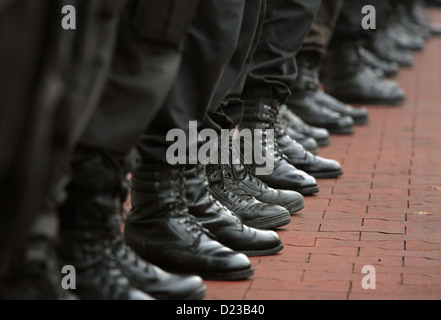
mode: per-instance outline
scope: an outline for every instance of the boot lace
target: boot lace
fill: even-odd
[[[247,202],[253,199],[255,199],[245,191],[236,183],[235,178],[232,173],[228,170],[224,169],[221,165],[217,165],[215,169],[209,169],[210,173],[213,174],[213,179],[221,178],[217,184],[220,190],[226,194],[229,192],[233,193],[232,198],[233,200],[239,198],[238,203]]]
[[[175,186],[177,187],[176,193],[174,195],[179,201],[175,208],[176,210],[171,210],[170,213],[174,218],[179,218],[178,223],[182,225],[186,225],[186,231],[193,234],[193,238],[198,239],[204,234],[208,234],[210,237],[215,238],[215,236],[211,233],[199,223],[195,217],[188,213],[186,204],[185,189],[185,180],[184,167],[179,172],[177,182]]]

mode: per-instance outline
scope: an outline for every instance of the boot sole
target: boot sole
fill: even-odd
[[[294,189],[294,191],[296,191],[303,195],[304,196],[309,196],[319,192],[319,187],[317,186],[311,186],[309,187],[305,187]]]
[[[305,200],[302,198],[297,201],[286,206],[286,207],[290,213],[291,217],[292,216],[294,215],[300,211],[305,208]]]
[[[331,140],[330,138],[326,138],[324,139],[316,139],[317,145],[320,147],[325,147],[330,145],[331,144]]]
[[[329,132],[331,134],[341,134],[339,135],[353,134],[355,132],[355,128],[352,126],[348,127],[338,128],[326,128]]]
[[[212,272],[201,272],[195,271],[191,273],[187,272],[184,272],[170,268],[162,268],[167,272],[180,275],[197,275],[205,280],[222,281],[231,281],[244,280],[248,278],[254,274],[255,270],[251,268],[247,269],[234,271]]]
[[[230,272],[216,273],[199,273],[197,274],[205,280],[220,281],[230,281],[243,280],[248,278],[254,274],[254,269],[249,269],[245,270],[242,270]]]
[[[340,170],[331,171],[327,172],[308,172],[310,175],[317,179],[329,179],[336,178],[342,175],[343,174],[343,170],[340,169]]]
[[[238,252],[242,253],[249,257],[265,256],[274,255],[278,253],[284,248],[284,244],[282,243],[276,247],[268,249],[260,250],[247,250],[243,251],[239,250]]]
[[[348,97],[340,96],[339,95],[338,99],[346,103],[351,104],[357,104],[378,105],[386,105],[397,106],[402,104],[406,102],[406,99],[401,100],[388,100],[390,101],[379,99],[371,99],[354,97],[346,96]]]
[[[276,189],[282,189],[295,191],[303,195],[304,196],[309,196],[319,192],[319,188],[316,184],[302,187],[303,186],[295,186],[279,185],[276,183],[269,183],[268,185],[273,188]]]
[[[365,118],[353,118],[354,122],[354,125],[365,125],[369,123],[369,118],[367,117]]]
[[[181,297],[172,297],[165,295],[161,295],[159,294],[157,295],[150,293],[149,294],[153,297],[159,300],[202,300],[205,298],[206,294],[206,286],[204,285],[199,288],[187,296]],[[142,288],[137,288],[143,292]],[[148,293],[148,291],[144,291],[146,292]]]
[[[272,230],[286,225],[290,223],[291,222],[291,218],[289,212],[282,212],[284,213],[275,214],[268,217],[258,218],[253,220],[247,221],[243,221],[243,223],[249,227],[255,228],[258,229],[263,229]]]
[[[194,292],[189,296],[185,298],[180,299],[182,300],[203,300],[205,298],[206,294],[206,287],[204,286],[199,289],[199,290]]]

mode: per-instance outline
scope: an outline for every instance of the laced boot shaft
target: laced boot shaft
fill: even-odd
[[[279,124],[279,112],[280,104],[276,101],[272,101],[270,105],[267,100],[258,100],[256,101],[250,101],[244,105],[244,112],[243,119],[240,125],[241,129],[248,129],[253,130],[258,129],[262,130],[262,142],[263,144],[262,149],[265,153],[267,157],[274,157],[275,164],[276,163],[287,159],[277,144],[277,136],[280,135],[281,126]],[[273,130],[274,141],[268,141],[268,134],[267,130]],[[267,144],[271,142],[271,146]]]
[[[83,299],[112,300],[151,300],[150,296],[132,287],[128,279],[123,275],[115,258],[112,246],[112,241],[119,233],[119,223],[111,220],[119,217],[122,202],[121,198],[124,193],[121,165],[118,158],[103,152],[92,152],[88,150],[80,150],[75,155],[73,162],[73,177],[68,189],[69,196],[66,202],[60,207],[60,234],[61,244],[59,248],[60,258],[64,264],[75,266],[77,279],[77,287],[75,292]]]
[[[133,173],[132,180],[132,208],[128,218],[132,224],[147,222],[153,219],[161,219],[165,217],[173,219],[180,225],[184,225],[187,235],[185,238],[189,245],[196,247],[200,238],[203,234],[212,235],[198,223],[193,216],[189,214],[185,192],[183,167],[163,170],[163,166],[159,164],[143,164]]]
[[[323,91],[319,89],[319,63],[309,56],[304,54],[298,60],[299,70],[299,75],[294,86],[292,95],[287,99],[286,104],[293,112],[309,125],[321,128],[326,128],[329,132],[337,134],[346,134],[354,132],[353,121],[349,114],[347,108],[341,108],[334,103],[332,104],[327,102],[323,103],[323,96],[326,95]],[[343,114],[339,113],[344,110]]]
[[[17,250],[16,255],[11,262],[11,264],[0,277],[0,299],[5,300],[77,300],[76,296],[62,287],[61,265],[56,251],[58,240],[59,225],[58,213],[56,208],[61,199],[56,196],[60,193],[51,191],[49,196],[46,197],[43,205],[33,218],[27,231],[26,236],[26,241],[22,250]]]
[[[299,54],[296,59],[298,70],[298,75],[296,79],[295,84],[293,89],[294,93],[301,92],[310,96],[314,94],[314,92],[318,90],[320,84],[319,75],[320,57],[316,56],[312,56],[307,54]]]
[[[331,81],[337,79],[350,77],[365,70],[366,65],[360,55],[359,48],[362,44],[357,41],[342,41],[331,46],[325,60],[325,68],[322,75],[325,82],[328,78]]]
[[[355,108],[341,102],[329,95],[319,88],[320,82],[320,77],[319,73],[320,67],[320,56],[309,54],[300,54],[297,58],[298,68],[299,73],[293,91],[294,101],[298,101],[301,96],[305,99],[310,99],[312,100],[311,104],[320,106],[321,113],[325,114],[326,111],[331,111],[337,113],[340,117],[340,126],[342,130],[342,125],[345,120],[344,117],[348,117],[352,118],[353,122],[357,124],[366,124],[368,117],[367,110],[364,108]],[[362,64],[359,52],[352,52],[352,54],[357,54],[359,58],[355,57],[351,58],[351,67],[361,68]],[[292,98],[290,102],[294,102]]]
[[[74,182],[78,183],[89,176],[97,183],[86,186],[78,186],[77,203],[82,199],[85,204],[85,208],[75,205],[70,205],[71,214],[67,210],[63,213],[67,217],[81,216],[83,209],[86,216],[79,221],[80,225],[89,222],[89,226],[83,229],[92,231],[93,235],[87,235],[85,239],[90,238],[88,246],[92,245],[98,251],[102,250],[107,253],[94,263],[90,260],[91,265],[85,265],[84,268],[93,270],[95,265],[106,264],[109,270],[114,276],[118,275],[116,285],[120,288],[123,276],[127,278],[131,286],[157,299],[202,299],[205,295],[205,286],[202,279],[197,276],[181,276],[168,273],[142,259],[125,244],[120,232],[122,204],[127,198],[128,192],[128,183],[125,178],[127,170],[123,167],[124,163],[108,156],[103,158],[101,165],[96,165],[97,157],[88,165],[86,170],[76,170]],[[124,297],[124,292],[106,294]],[[99,253],[92,251],[89,256],[96,257]],[[116,289],[111,287],[111,284],[107,284],[110,288],[105,290],[110,292]],[[97,201],[101,205],[92,204]],[[97,246],[98,241],[102,246]],[[96,211],[101,208],[101,212]]]
[[[54,243],[44,238],[33,238],[31,243],[26,247],[24,251],[12,265],[6,277],[0,280],[0,299],[5,300],[52,300],[69,299],[61,285],[61,269],[54,251]]]
[[[255,99],[244,101],[244,115],[239,129],[261,129],[265,138],[267,130],[274,130],[274,150],[273,152],[268,144],[268,140],[264,139],[262,148],[265,153],[267,158],[274,156],[274,166],[273,171],[269,174],[256,174],[256,176],[272,188],[296,191],[304,195],[309,195],[319,191],[315,179],[306,173],[296,168],[288,159],[280,148],[275,135],[281,133],[279,126],[277,126],[279,107],[279,102],[267,99]],[[257,164],[252,164],[254,170]]]
[[[232,212],[214,198],[212,194],[208,191],[209,187],[204,165],[197,165],[191,166],[187,165],[184,173],[185,177],[186,194],[188,201],[189,213],[196,217],[200,223],[214,234],[216,234],[217,228],[221,228],[224,226],[230,226],[236,224],[242,224],[241,219],[233,212]]]
[[[144,163],[132,173],[132,198],[133,206],[131,211],[128,215],[124,235],[127,243],[137,254],[161,268],[176,273],[197,274],[207,279],[220,280],[228,280],[248,278],[253,273],[250,263],[246,256],[235,252],[216,241],[215,236],[202,226],[193,215],[189,214],[187,202],[185,195],[186,189],[184,182],[184,167],[177,168],[157,163]]]

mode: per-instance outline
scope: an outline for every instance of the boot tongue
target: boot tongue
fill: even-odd
[[[186,225],[186,231],[192,233],[195,240],[194,245],[197,246],[202,236],[206,235],[207,236],[215,240],[216,240],[216,236],[209,231],[208,229],[204,228],[202,224],[200,224],[194,216],[188,213],[188,210],[173,210],[169,212],[170,216],[175,218],[179,218],[179,223]]]
[[[224,187],[225,187],[243,200],[252,200],[253,198],[252,196],[238,186],[238,185],[235,181],[232,173],[227,170],[223,170],[223,181]]]
[[[207,165],[207,174],[209,174],[211,182],[218,185],[221,189],[226,189],[232,192],[237,196],[241,197],[242,200],[249,200],[254,198],[238,186],[234,179],[233,174],[230,170],[233,169],[229,166],[222,167],[221,165]]]

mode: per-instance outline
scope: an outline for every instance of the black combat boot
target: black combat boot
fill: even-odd
[[[277,145],[292,165],[296,168],[305,172],[315,178],[334,178],[339,176],[343,173],[340,164],[334,160],[330,160],[317,156],[315,156],[295,141],[290,138],[284,131],[280,125],[281,119],[278,113],[278,106],[274,104],[271,108],[267,108],[259,106],[258,109],[262,119],[266,119],[260,122],[263,123],[268,123],[275,128],[275,130]]]
[[[394,62],[389,62],[382,60],[375,55],[364,47],[359,47],[359,53],[361,58],[363,62],[366,66],[371,68],[376,71],[380,71],[385,77],[391,77],[397,75],[399,71],[399,65]]]
[[[109,242],[112,251],[116,258],[119,267],[122,272],[130,281],[131,285],[147,293],[156,299],[165,300],[200,300],[205,297],[206,289],[202,278],[198,276],[192,275],[187,276],[174,274],[167,272],[141,258],[130,248],[125,244],[120,232],[121,226],[120,215],[112,215],[106,229],[104,229],[104,235]],[[123,183],[123,191],[121,195],[121,201],[126,201],[128,193],[128,183]]]
[[[231,157],[229,163],[221,166],[231,174],[229,174],[240,188],[255,198],[259,201],[266,203],[278,205],[287,208],[291,215],[294,215],[300,211],[305,207],[304,197],[298,192],[290,190],[281,190],[272,188],[255,176],[255,172],[250,165],[245,163],[244,157],[240,151],[232,148],[232,144],[230,147]]]
[[[14,261],[10,269],[4,278],[0,280],[0,300],[57,300],[64,299],[63,296],[64,293],[61,284],[61,267],[58,265],[56,257],[52,252],[54,248],[43,241],[35,241],[28,247],[25,250],[16,261]]]
[[[277,205],[260,202],[248,193],[238,186],[230,171],[226,170],[222,165],[210,165],[206,165],[206,170],[211,194],[223,205],[240,217],[244,224],[250,227],[261,229],[274,229],[289,224],[291,220],[289,212],[286,208]]]
[[[60,239],[59,254],[61,264],[75,267],[76,277],[76,287],[74,291],[81,299],[89,300],[149,300],[154,299],[144,292],[139,290],[132,286],[128,278],[123,275],[108,238],[108,230],[112,216],[116,216],[121,205],[121,197],[122,189],[121,180],[122,176],[121,165],[118,159],[102,152],[89,150],[80,150],[75,153],[72,165],[73,173],[73,178],[67,189],[69,195],[67,201],[60,207]]]
[[[395,14],[398,23],[405,29],[412,39],[421,39],[426,40],[432,36],[437,35],[437,30],[433,30],[431,25],[430,20],[424,11],[421,4],[422,1],[412,1],[405,3],[396,3]]]
[[[366,43],[366,48],[380,59],[392,63],[397,63],[401,67],[410,67],[414,65],[414,59],[411,52],[407,50],[401,49],[396,48],[395,44],[391,38],[387,35],[386,30],[377,30],[374,34]]]
[[[273,106],[279,103],[272,99],[253,99],[244,101],[244,112],[241,124],[239,126],[240,130],[244,129],[257,130],[262,130],[262,134],[264,139],[262,148],[269,157],[273,156],[274,167],[271,173],[267,174],[259,174],[255,171],[257,177],[271,187],[275,189],[289,190],[293,190],[305,195],[310,195],[319,192],[316,180],[308,174],[296,168],[287,158],[280,149],[275,138],[275,126],[277,119],[277,106]],[[268,134],[271,129],[274,138],[273,141],[268,141]],[[273,143],[273,150],[271,150],[270,143]],[[256,165],[253,165],[253,170],[256,170]]]
[[[248,165],[238,164],[239,165],[225,166],[226,169],[229,170],[240,188],[247,192],[258,200],[265,203],[278,205],[284,207],[289,211],[291,215],[294,215],[302,210],[305,206],[304,197],[298,192],[290,190],[281,190],[272,188],[255,176],[254,172]]]
[[[95,231],[101,237],[96,241],[101,241],[107,249],[114,257],[117,269],[121,272],[123,276],[127,277],[131,285],[157,299],[178,299],[182,300],[195,299],[202,299],[205,295],[205,286],[202,279],[197,276],[181,276],[168,273],[153,265],[143,260],[124,244],[120,231],[120,222],[121,202],[125,200],[128,194],[128,188],[125,180],[121,180],[125,176],[120,168],[116,158],[113,166],[106,165],[99,159],[100,155],[95,155],[95,160],[83,173],[79,167],[74,170],[74,174],[79,175],[86,179],[87,171],[91,174],[100,172],[100,170],[107,170],[107,176],[102,176],[103,182],[107,181],[108,185],[115,183],[114,190],[120,190],[118,195],[112,191],[107,195],[109,199],[114,198],[113,204],[107,208],[103,205],[101,206],[103,215],[108,211],[108,217],[103,216],[101,227],[98,225]],[[85,207],[80,206],[81,194],[78,185],[72,184],[69,189],[72,197],[77,201],[70,203],[70,215],[80,214]],[[105,197],[104,190],[100,190],[103,194],[95,194],[99,191],[90,186],[89,193],[89,197],[93,197],[93,195]],[[92,207],[88,206],[85,210],[86,213],[98,208],[98,206]],[[93,213],[88,217],[83,217],[83,219],[93,219]],[[102,160],[106,157],[103,152]],[[90,200],[84,198],[85,203]],[[85,164],[90,160],[86,158]],[[74,210],[78,210],[76,214]]]
[[[286,103],[291,109],[296,114],[306,122],[311,125],[328,129],[330,133],[341,134],[349,134],[354,132],[353,124],[365,124],[368,119],[368,114],[366,108],[357,108],[341,103],[336,99],[330,96],[319,88],[320,82],[319,76],[320,56],[304,53],[298,55],[297,60],[299,74],[296,80],[292,94],[289,98]]]
[[[142,259],[125,244],[119,230],[120,223],[115,215],[107,228],[107,235],[113,252],[117,260],[118,265],[123,274],[130,280],[131,285],[147,293],[156,299],[165,300],[200,300],[205,297],[206,289],[203,280],[199,276],[191,275],[187,276],[174,274],[167,272],[152,264]]]
[[[286,132],[292,139],[296,140],[294,135],[292,136],[289,131],[289,128],[292,128],[296,131],[308,137],[312,137],[316,142],[318,146],[322,147],[330,145],[331,141],[329,132],[327,129],[318,127],[311,126],[307,124],[299,117],[290,110],[288,108],[286,105],[282,105],[279,110],[280,121],[285,124],[285,128]]]
[[[129,281],[132,286],[157,299],[166,300],[196,300],[204,298],[206,289],[202,279],[198,276],[185,276],[172,274],[164,271],[158,267],[142,259],[125,244],[121,235],[121,214],[122,210],[121,203],[125,201],[128,195],[128,183],[125,178],[125,170],[120,167],[120,161],[116,158],[106,163],[106,159],[111,160],[112,156],[103,152],[102,154],[96,153],[89,157],[81,155],[80,150],[76,156],[85,161],[83,166],[79,165],[74,168],[74,180],[69,189],[71,193],[68,210],[70,215],[82,216],[83,221],[98,216],[92,212],[101,208],[102,224],[96,226],[95,233],[100,236],[97,241],[101,242],[114,257],[118,269]],[[95,187],[102,183],[107,183],[108,190],[102,184],[97,190],[92,183],[87,187],[88,193],[87,198],[81,188],[81,183],[87,183],[88,173],[95,179]],[[111,200],[107,208],[104,202],[95,206],[92,201],[93,197]],[[102,173],[102,181],[98,181],[100,172]],[[85,212],[90,216],[84,216]],[[81,177],[76,179],[75,175]],[[84,206],[80,205],[84,201]]]
[[[295,167],[306,172],[317,179],[322,178],[336,178],[343,174],[343,171],[340,165],[337,161],[313,155],[312,153],[308,151],[301,145],[287,135],[281,127],[276,128],[277,142],[280,148],[284,154]]]
[[[124,237],[128,245],[143,258],[170,272],[188,274],[197,274],[206,279],[217,280],[235,280],[248,278],[254,273],[249,260],[244,254],[236,252],[224,246],[215,240],[215,236],[206,229],[189,213],[185,195],[185,191],[183,167],[176,168],[165,164],[144,162],[132,174],[132,192],[131,197],[133,206],[126,220]]]
[[[236,251],[241,252],[249,256],[260,256],[276,254],[283,249],[283,244],[275,231],[254,229],[243,224],[240,218],[215,199],[208,190],[208,183],[204,165],[197,165],[191,166],[187,165],[185,172],[185,182],[189,213],[196,217],[199,222],[214,235],[220,243]]]
[[[280,125],[288,136],[289,136],[294,140],[301,144],[305,149],[316,155],[317,155],[319,151],[318,148],[318,143],[313,137],[304,135],[304,134],[291,127],[286,124],[286,121],[283,121]]]
[[[346,41],[339,44],[335,44],[330,47],[326,60],[323,81],[326,92],[343,102],[350,103],[390,105],[395,105],[404,102],[406,98],[403,91],[396,82],[386,80],[379,76],[371,69],[367,67],[360,55],[359,47],[359,43],[354,41]]]
[[[12,262],[12,264],[7,270],[6,275],[0,279],[0,300],[72,300],[77,298],[62,288],[62,268],[59,263],[55,250],[57,230],[57,219],[55,213],[42,211],[36,216],[32,224],[27,243],[24,249],[20,251]]]

